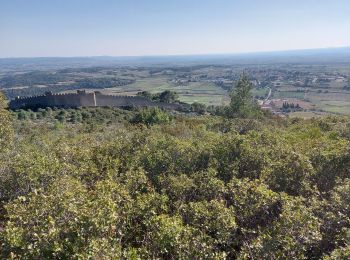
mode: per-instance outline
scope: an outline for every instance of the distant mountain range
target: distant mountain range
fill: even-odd
[[[350,47],[344,47],[340,48],[333,48],[283,51],[246,53],[236,54],[219,54],[197,55],[152,56],[127,56],[119,57],[105,56],[83,57],[47,57],[25,58],[0,58],[0,69],[53,69],[69,67],[83,67],[106,66],[159,66],[170,65],[179,66],[204,64],[223,65],[238,64],[242,65],[257,64],[274,64],[279,63],[284,64],[288,63],[297,64],[313,64],[318,63],[322,64],[339,63],[350,63]]]

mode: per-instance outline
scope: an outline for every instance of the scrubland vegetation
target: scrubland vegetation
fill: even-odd
[[[251,94],[243,88],[236,88],[231,97],[234,102],[220,115],[171,114],[158,109],[133,110],[129,111],[109,108],[53,109],[10,112],[6,110],[4,98],[0,98],[0,257],[4,259],[65,259],[69,258],[118,259],[337,259],[349,259],[350,252],[350,117],[330,117],[308,120],[265,117],[248,97],[244,103],[237,104]]]

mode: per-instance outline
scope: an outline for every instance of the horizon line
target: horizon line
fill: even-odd
[[[291,49],[275,50],[269,50],[240,52],[222,53],[204,53],[182,54],[156,54],[134,55],[93,55],[71,56],[16,56],[0,57],[0,59],[30,59],[51,58],[63,58],[61,59],[70,58],[104,58],[102,57],[109,58],[143,58],[166,57],[180,57],[203,56],[221,56],[240,55],[263,54],[290,52],[307,51],[327,50],[338,49],[345,49],[350,48],[350,44],[345,46],[334,46],[330,47],[310,48]]]

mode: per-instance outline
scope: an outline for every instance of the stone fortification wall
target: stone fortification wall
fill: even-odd
[[[133,96],[121,96],[105,95],[98,93],[96,93],[96,105],[99,106],[122,107],[132,107],[130,106],[139,107],[159,107],[172,110],[181,110],[190,107],[187,105],[174,103],[154,102],[148,99],[143,97]]]
[[[154,106],[154,103],[144,97],[122,96],[104,95],[102,94],[96,93],[96,105],[99,106],[121,107],[135,106],[139,107]]]
[[[181,104],[157,102],[153,102],[150,100],[143,97],[123,96],[104,95],[98,92],[92,93],[87,93],[84,91],[77,91],[77,93],[57,94],[47,93],[44,95],[38,96],[17,98],[11,101],[9,105],[11,109],[29,108],[60,107],[66,108],[85,107],[101,106],[118,107],[159,107],[167,109],[176,110],[180,110],[188,108],[186,105]]]
[[[85,107],[91,106],[95,106],[95,93],[89,93],[82,92],[78,93],[54,94],[49,93],[40,96],[24,97],[20,97],[15,99],[11,101],[9,105],[11,109],[29,108],[48,107],[62,107],[64,108],[86,106]]]

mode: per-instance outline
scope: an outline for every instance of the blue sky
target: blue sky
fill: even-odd
[[[350,0],[345,0],[0,0],[0,57],[75,56],[96,56],[103,55],[118,56],[229,53],[299,49],[350,46]]]

